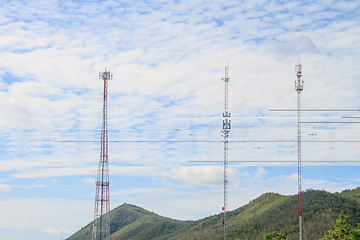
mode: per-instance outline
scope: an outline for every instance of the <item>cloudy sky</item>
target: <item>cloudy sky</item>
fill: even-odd
[[[229,209],[235,209],[266,192],[293,194],[297,192],[297,163],[275,163],[271,161],[297,161],[297,150],[296,112],[269,111],[276,109],[296,110],[295,74],[294,67],[300,60],[303,65],[304,90],[302,94],[302,109],[343,110],[339,111],[303,111],[303,161],[345,161],[333,163],[303,163],[303,188],[325,189],[332,192],[355,188],[360,184],[360,163],[350,162],[359,160],[360,111],[343,111],[360,109],[360,2],[355,0],[283,1],[259,0],[243,1],[185,1],[39,0],[0,0],[0,210],[0,239],[48,240],[66,238],[93,219],[96,170],[99,159],[99,144],[102,113],[102,81],[98,79],[98,73],[106,68],[115,75],[109,84],[108,118],[110,144],[109,148],[111,204],[112,208],[124,203],[132,203],[165,216],[180,219],[197,219],[222,212],[222,163],[195,163],[189,161],[223,161],[223,146],[221,142],[200,142],[222,140],[222,114],[224,110],[224,66],[229,65],[229,110],[232,114],[231,141],[229,145],[229,161],[261,161],[252,163],[230,163],[229,168]],[[146,140],[175,141],[152,143]],[[190,143],[177,141],[195,141]]]

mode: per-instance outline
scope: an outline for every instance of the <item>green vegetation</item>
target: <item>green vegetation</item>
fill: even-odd
[[[349,216],[346,215],[342,212],[341,212],[338,219],[334,222],[333,223],[334,229],[330,231],[328,235],[321,239],[322,240],[331,240],[335,239],[350,240],[360,240],[360,225],[358,225],[357,229],[352,229],[350,223]]]
[[[111,233],[111,239],[115,240],[120,239],[138,240],[139,239],[166,239],[166,235],[183,228],[188,223],[185,221],[180,221],[167,218],[158,215],[136,206],[129,204],[124,204],[110,211]],[[92,223],[91,223],[67,239],[69,240],[86,240],[91,239],[91,231]]]
[[[348,190],[350,189],[345,190],[338,194],[341,196],[345,198],[347,198],[358,202],[359,204],[360,202],[360,187],[358,188],[357,188],[353,190]]]
[[[287,234],[279,233],[275,231],[276,232],[270,233],[268,233],[264,235],[264,240],[287,240],[286,235]]]
[[[180,221],[163,217],[133,205],[127,204],[123,204],[110,212],[111,222],[111,239],[114,240],[146,240],[179,240],[188,239],[219,240],[223,238],[222,213],[195,221]],[[284,196],[274,193],[266,193],[242,207],[228,212],[228,239],[249,239],[253,240],[274,239],[298,239],[298,232],[297,195],[288,196]],[[360,188],[352,190],[346,190],[340,193],[330,193],[325,191],[313,190],[308,190],[302,194],[303,200],[303,233],[304,239],[322,239],[333,227],[332,223],[336,220],[340,212],[344,212],[349,217],[346,224],[350,225],[354,236],[360,231],[356,227],[360,220],[360,203],[359,198]],[[86,240],[91,239],[91,228],[92,222],[67,239],[69,240]],[[359,238],[348,238],[357,240]],[[323,240],[330,239],[325,237]]]

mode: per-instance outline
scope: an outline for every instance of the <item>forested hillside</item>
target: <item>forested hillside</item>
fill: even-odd
[[[175,240],[195,238],[199,238],[203,240],[210,240],[222,239],[223,230],[222,225],[222,213],[196,221],[181,221],[163,217],[136,206],[128,204],[124,204],[110,211],[111,221],[111,240],[147,240],[152,239],[161,240],[170,239]],[[265,233],[269,233],[275,231],[285,233],[289,239],[298,239],[298,217],[297,208],[298,204],[297,195],[288,196],[284,196],[274,193],[266,193],[246,205],[232,211],[228,211],[228,239],[247,239],[262,240]],[[356,226],[360,221],[360,188],[352,190],[346,190],[340,193],[330,193],[325,191],[313,190],[308,190],[303,193],[303,221],[304,239],[312,240],[322,238],[333,227],[332,223],[342,211],[350,217],[352,226]],[[70,240],[86,240],[91,239],[91,223],[67,239]]]

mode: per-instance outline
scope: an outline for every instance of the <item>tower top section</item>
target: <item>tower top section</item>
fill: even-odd
[[[113,75],[110,71],[106,71],[106,67],[104,72],[99,72],[99,79],[106,80],[111,80],[113,76]]]
[[[229,79],[228,72],[229,67],[227,66],[225,66],[225,77],[224,78],[220,78],[225,82],[228,82],[230,78]]]
[[[229,112],[228,111],[228,91],[228,84],[230,77],[229,79],[228,72],[228,66],[226,66],[225,69],[225,74],[224,78],[220,78],[224,81],[225,85],[225,111],[223,114],[224,119],[223,122],[223,132],[226,136],[227,135],[231,127],[231,121],[229,118],[231,117],[231,113]]]
[[[304,85],[304,81],[302,79],[302,64],[298,63],[300,64],[295,65],[295,70],[297,78],[296,77],[295,84],[295,89],[299,94],[303,89]]]

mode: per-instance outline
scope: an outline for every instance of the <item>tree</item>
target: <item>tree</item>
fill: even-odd
[[[264,240],[289,240],[286,238],[286,234],[282,233],[279,233],[275,231],[272,233],[268,233],[264,235]]]
[[[339,239],[344,240],[360,240],[360,225],[358,225],[357,229],[351,229],[349,218],[344,212],[341,212],[338,219],[334,222],[333,223],[334,229],[329,231],[329,232],[330,233],[320,240],[335,240]]]

